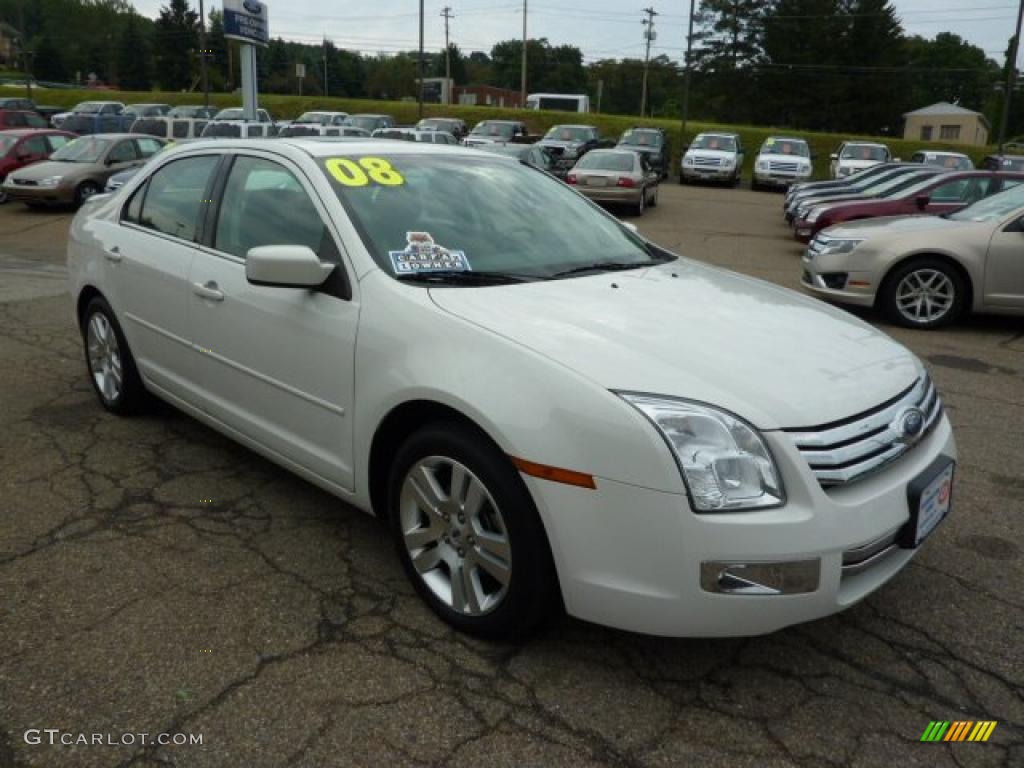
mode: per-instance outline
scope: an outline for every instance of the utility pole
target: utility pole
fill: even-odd
[[[640,117],[643,118],[646,110],[647,96],[648,73],[651,45],[656,36],[654,29],[654,16],[658,15],[652,6],[642,10],[648,17],[641,22],[644,27],[645,51],[645,56],[642,83],[641,101],[640,110]]]
[[[34,52],[30,50],[23,50],[22,54],[26,73],[26,81],[27,97],[30,101],[32,98],[32,61],[34,56]]]
[[[419,43],[418,66],[419,79],[418,98],[418,113],[419,119],[423,119],[424,83],[424,0],[419,0]]]
[[[204,106],[209,107],[209,101],[208,60],[210,53],[207,47],[205,21],[204,0],[199,0],[199,4],[200,26],[199,31],[201,76],[204,96]]]
[[[323,56],[324,78],[324,96],[328,97],[328,59],[326,35],[323,36]]]
[[[442,11],[441,15],[445,20],[445,75],[446,81],[445,85],[446,99],[446,103],[451,104],[451,80],[450,57],[449,30],[449,21],[453,18],[450,6],[445,6]]]
[[[527,73],[527,22],[528,0],[523,0],[523,21],[521,65],[521,108],[526,107]]]
[[[19,15],[19,36],[18,45],[23,67],[26,75],[26,79],[27,99],[32,100],[32,70],[31,61],[33,56],[33,52],[27,49],[27,41],[24,14],[24,5],[20,1],[18,5]]]
[[[680,147],[682,148],[687,127],[689,108],[689,98],[692,67],[692,47],[695,0],[690,0],[689,18],[685,62],[685,68],[682,113],[680,133]]]
[[[1012,105],[1012,96],[1016,71],[1016,65],[1020,44],[1020,39],[1022,24],[1024,17],[1024,0],[1021,0],[1017,19],[1016,30],[1008,56],[1007,69],[1007,81],[1005,87],[1004,101],[998,140],[998,154],[1003,154],[1009,117]]]

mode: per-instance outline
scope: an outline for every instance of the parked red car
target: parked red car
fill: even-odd
[[[34,112],[25,110],[0,109],[0,130],[20,128],[48,128],[50,124],[43,118]]]
[[[820,230],[844,222],[886,216],[952,213],[1005,189],[1024,183],[1024,173],[1007,173],[987,171],[965,171],[939,174],[928,178],[903,190],[892,197],[851,200],[816,206],[809,211],[806,218],[798,222],[795,231],[796,240],[808,243]]]
[[[16,129],[0,131],[0,185],[9,173],[25,166],[47,159],[49,155],[70,141],[76,138],[75,134],[63,131],[48,129]],[[6,195],[0,186],[0,203],[6,202]]]

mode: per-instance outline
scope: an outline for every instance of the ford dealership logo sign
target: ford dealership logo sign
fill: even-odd
[[[226,37],[246,43],[261,45],[267,45],[269,41],[268,15],[266,4],[257,0],[224,0],[223,6],[224,22],[224,32]]]
[[[262,3],[258,2],[258,0],[243,0],[243,7],[253,15],[259,15],[262,13],[263,9]]]

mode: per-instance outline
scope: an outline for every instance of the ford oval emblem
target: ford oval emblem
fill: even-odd
[[[898,413],[891,426],[897,437],[898,442],[909,444],[916,442],[923,434],[925,423],[925,413],[919,408],[912,406],[904,409]]]
[[[250,13],[254,15],[260,15],[263,8],[262,4],[256,0],[243,0],[243,7]]]

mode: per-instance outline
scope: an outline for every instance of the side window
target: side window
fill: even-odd
[[[18,127],[24,127],[26,123],[24,114],[19,112],[10,112],[5,117],[6,126],[11,128]]]
[[[110,151],[107,159],[112,163],[121,163],[134,161],[137,157],[135,147],[133,142],[129,140],[125,140],[117,143]]]
[[[185,120],[175,120],[172,124],[172,134],[174,138],[188,138],[189,123]]]
[[[139,217],[139,224],[159,232],[192,241],[196,239],[199,221],[206,209],[205,197],[209,181],[217,165],[218,157],[212,154],[173,161],[162,167],[149,179],[148,188]]]
[[[930,194],[931,203],[958,203],[964,200],[970,187],[977,181],[973,179],[963,179],[950,182],[935,187]]]
[[[158,141],[148,138],[140,138],[136,140],[138,148],[139,156],[144,159],[150,157],[160,151],[162,146]]]
[[[50,150],[52,152],[64,146],[70,140],[68,136],[53,134],[46,137],[49,144]]]
[[[911,162],[918,163],[924,163],[924,154],[921,152],[917,152],[911,157]]]
[[[140,216],[143,200],[148,184],[143,184],[133,193],[132,197],[127,204],[122,210],[122,221],[127,221],[136,224],[141,224]]]
[[[44,155],[48,154],[47,144],[44,137],[40,136],[36,136],[28,139],[22,145],[22,151],[35,155]]]
[[[241,156],[236,159],[224,190],[215,235],[214,247],[244,259],[250,248],[268,245],[306,245],[326,261],[336,261],[338,257],[334,244],[317,209],[296,177],[284,167],[274,162],[258,158]]]
[[[248,137],[252,138],[255,137],[263,137],[263,126],[248,126]]]

